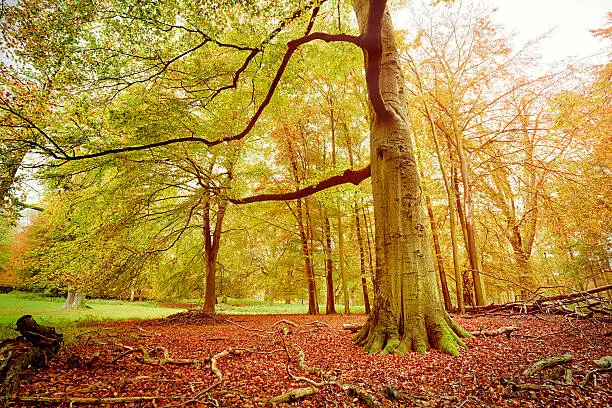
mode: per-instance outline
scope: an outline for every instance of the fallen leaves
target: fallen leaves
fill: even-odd
[[[517,318],[485,316],[466,319],[456,318],[468,331],[492,330],[505,326],[517,326],[512,336],[478,337],[466,340],[468,348],[461,349],[459,358],[433,351],[423,354],[375,356],[366,354],[351,342],[351,334],[343,329],[343,322],[365,320],[365,316],[268,316],[223,316],[224,322],[216,318],[214,326],[156,321],[132,323],[110,323],[103,326],[114,328],[114,337],[100,336],[105,344],[98,344],[95,337],[85,343],[85,336],[76,339],[79,343],[61,351],[48,369],[29,373],[21,395],[25,398],[55,398],[56,403],[71,398],[103,399],[108,402],[127,401],[123,406],[215,406],[246,407],[266,406],[271,398],[313,386],[299,377],[308,377],[317,383],[326,382],[318,375],[306,372],[297,364],[298,351],[289,346],[292,342],[302,351],[309,367],[316,367],[333,376],[337,384],[353,384],[371,394],[384,406],[450,406],[475,407],[606,406],[610,400],[610,372],[597,372],[586,386],[554,386],[536,390],[508,390],[502,382],[523,383],[522,372],[541,359],[556,355],[571,354],[575,357],[566,364],[575,374],[578,385],[595,366],[593,361],[610,354],[611,339],[606,324],[583,320],[568,321],[560,316],[521,316]],[[330,383],[317,388],[318,392],[301,396],[295,406],[362,406],[363,402]],[[165,349],[172,360],[206,362],[200,365],[143,364],[141,346],[148,350],[157,350],[155,358],[164,360]],[[83,361],[95,360],[95,364],[71,365],[69,359],[76,352]],[[32,406],[33,402],[22,400],[10,402],[10,406]],[[545,385],[539,373],[529,380],[536,385]],[[213,357],[221,376],[211,370],[210,363]],[[286,341],[287,350],[278,349],[281,341]],[[126,354],[127,346],[135,351]],[[173,398],[152,398],[156,396],[168,396]]]

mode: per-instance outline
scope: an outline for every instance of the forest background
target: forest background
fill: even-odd
[[[23,2],[3,10],[2,86],[0,91],[2,223],[0,227],[0,266],[4,283],[32,290],[127,299],[201,299],[206,310],[226,297],[308,302],[310,313],[333,312],[338,302],[347,314],[353,304],[369,306],[375,263],[372,191],[368,182],[332,187],[317,194],[284,202],[241,203],[241,197],[295,191],[368,166],[370,155],[367,94],[361,51],[350,44],[313,42],[296,50],[276,81],[287,42],[312,21],[316,28],[339,34],[358,32],[350,5],[339,2],[308,2],[321,10],[316,23],[299,1],[271,8],[252,3],[219,2],[219,7],[202,9],[177,2],[162,8],[155,2],[141,2],[138,7],[109,2],[100,11],[87,2],[47,2]],[[610,284],[612,123],[611,64],[576,64],[545,70],[530,45],[516,50],[503,28],[493,23],[489,10],[461,2],[413,5],[408,12],[413,30],[395,32],[405,81],[405,94],[435,255],[438,282],[447,311],[490,302],[498,303]],[[42,182],[41,202],[33,205],[24,201],[22,185],[34,177]],[[593,33],[609,42],[612,37],[609,22]],[[26,208],[36,211],[26,227],[18,222]],[[204,135],[207,140],[224,140],[228,143],[196,143]],[[240,135],[246,129],[249,136],[232,140],[227,135]],[[165,143],[170,136],[185,143]]]

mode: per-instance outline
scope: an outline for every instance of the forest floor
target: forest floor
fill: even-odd
[[[352,333],[343,329],[343,322],[365,322],[365,315],[306,316],[302,315],[222,315],[213,326],[204,321],[187,324],[166,319],[134,322],[112,322],[97,324],[69,341],[46,369],[28,371],[21,387],[21,400],[10,402],[9,406],[44,406],[45,397],[50,399],[47,404],[67,406],[70,399],[82,406],[92,401],[77,398],[108,398],[88,405],[97,406],[106,401],[122,406],[203,406],[240,407],[271,406],[270,398],[312,385],[304,377],[318,383],[324,382],[321,377],[298,366],[298,349],[303,351],[305,365],[319,368],[336,378],[333,384],[319,385],[316,393],[293,402],[290,406],[366,406],[355,394],[342,390],[338,384],[351,384],[371,395],[384,407],[409,406],[502,407],[612,407],[611,373],[601,373],[583,387],[579,385],[588,371],[596,369],[593,360],[612,354],[611,325],[600,321],[571,319],[558,316],[460,316],[455,319],[469,331],[492,329],[512,325],[518,328],[510,336],[478,337],[467,339],[467,348],[461,348],[458,358],[431,350],[425,354],[411,353],[404,355],[368,355],[351,342]],[[574,376],[573,385],[557,385],[536,391],[513,391],[507,382],[545,384],[541,373],[527,380],[522,372],[539,359],[570,353],[574,358],[566,367],[571,368]],[[140,345],[151,352],[149,360],[145,361]],[[162,365],[163,348],[167,348],[169,360]],[[397,390],[396,399],[391,399],[389,388]]]

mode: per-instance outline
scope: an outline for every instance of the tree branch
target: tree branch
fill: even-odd
[[[323,190],[343,184],[351,183],[355,185],[359,184],[364,180],[370,177],[371,173],[370,164],[364,168],[357,170],[348,169],[344,171],[342,175],[333,176],[320,182],[315,185],[305,187],[293,192],[283,193],[257,195],[240,199],[234,199],[230,198],[229,201],[234,204],[246,204],[255,202],[272,201],[285,201],[298,199],[306,197]]]
[[[381,36],[382,21],[386,8],[386,0],[372,0],[370,3],[366,31],[361,45],[367,56],[366,61],[366,80],[369,97],[374,111],[376,120],[386,120],[391,116],[385,105],[380,88],[380,80],[382,57],[382,49]]]
[[[247,136],[254,127],[265,109],[270,102],[294,52],[301,46],[307,43],[318,40],[328,42],[349,42],[361,47],[361,38],[347,34],[331,34],[320,32],[315,32],[297,39],[293,40],[288,43],[288,48],[266,95],[259,107],[246,126],[240,133],[214,140],[210,140],[200,137],[187,137],[171,139],[163,141],[135,146],[131,146],[106,150],[89,154],[77,155],[68,155],[64,153],[60,156],[56,154],[52,156],[62,160],[71,161],[89,159],[114,154],[145,150],[185,142],[199,142],[211,147],[228,142],[240,140]],[[37,130],[44,135],[46,135],[43,131]]]

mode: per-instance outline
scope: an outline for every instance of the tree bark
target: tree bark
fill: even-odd
[[[408,112],[403,86],[403,78],[396,47],[391,19],[384,2],[356,0],[355,10],[364,42],[366,73],[370,106],[370,146],[375,227],[376,265],[374,284],[374,306],[364,326],[353,339],[368,352],[401,353],[411,350],[423,352],[431,347],[453,354],[458,354],[457,346],[463,344],[458,336],[470,336],[451,319],[444,309],[439,293],[427,231],[418,171],[416,166],[408,124]],[[379,38],[371,31],[378,30]],[[374,68],[378,60],[380,65]]]

